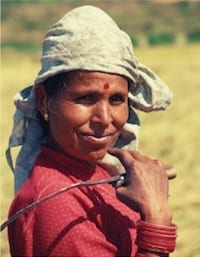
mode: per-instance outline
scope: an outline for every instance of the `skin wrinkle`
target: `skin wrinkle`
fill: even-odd
[[[58,106],[57,107],[58,103],[57,101],[66,100],[68,99],[68,94],[70,94],[72,85],[73,85],[73,80],[78,79],[83,82],[83,84],[89,85],[88,86],[89,88],[91,84],[92,85],[93,81],[92,83],[89,78],[89,80],[86,80],[83,76],[84,73],[86,73],[86,71],[76,72],[78,71],[70,71],[72,72],[68,72],[65,77],[66,81],[63,82],[61,86],[61,83],[59,84],[58,89],[55,95],[49,97],[48,102],[48,107],[55,115],[56,113],[58,114],[56,110]],[[103,87],[104,89],[108,89],[110,88],[110,84],[107,82],[106,82]],[[93,75],[94,79],[95,79],[95,75]],[[98,78],[98,77],[96,78],[97,80]],[[52,103],[52,107],[51,105]],[[102,73],[103,75],[103,72]],[[56,108],[53,108],[54,107]]]
[[[43,133],[43,126],[40,119],[37,119],[37,101],[35,91],[40,84],[49,80],[51,82],[57,75],[74,70],[95,71],[121,75],[129,79],[130,84],[129,93],[129,111],[130,115],[126,123],[128,126],[122,131],[130,134],[129,139],[122,133],[120,138],[116,144],[116,147],[127,147],[130,149],[137,149],[139,129],[140,126],[138,117],[133,108],[146,112],[165,109],[170,103],[172,99],[172,94],[168,87],[161,81],[159,77],[137,60],[137,58],[134,54],[133,47],[131,43],[131,39],[127,33],[119,28],[113,19],[102,10],[93,6],[82,6],[72,10],[59,19],[59,21],[50,28],[44,37],[42,50],[41,63],[41,68],[32,86],[21,90],[15,97],[15,104],[17,108],[13,128],[8,145],[7,155],[6,153],[8,163],[15,174],[15,192],[17,192],[26,179],[30,171],[34,164],[36,157],[40,150],[40,143],[46,141],[46,133]],[[17,156],[16,165],[12,166],[12,155],[10,149],[16,146],[22,146],[21,154]],[[23,166],[23,159],[27,159],[27,165]],[[109,34],[110,40],[105,40]],[[55,90],[51,91],[53,96]],[[137,91],[135,86],[137,82]],[[27,116],[29,121],[27,124]]]
[[[50,145],[55,148],[56,144],[56,150],[63,152],[92,163],[103,158],[108,149],[112,148],[117,140],[122,129],[128,118],[128,81],[122,76],[98,72],[90,72],[74,71],[74,72],[66,74],[65,78],[68,80],[63,84],[67,86],[59,88],[55,98],[50,97],[48,104],[47,103],[49,118],[49,138]],[[40,112],[42,113],[44,108],[43,103],[43,99],[47,97],[43,89],[40,88],[38,94],[38,90],[36,91],[39,97]],[[97,138],[103,138],[108,141],[105,143],[97,142]],[[104,91],[104,85],[109,83],[109,90]],[[72,138],[69,142],[68,138]]]
[[[16,181],[21,180],[17,187],[22,184],[21,174],[30,171],[34,164],[33,154],[38,152],[45,138],[46,147],[53,151],[52,158],[49,152],[47,163],[56,156],[61,160],[61,152],[74,158],[77,163],[81,160],[86,162],[94,168],[98,161],[102,160],[114,145],[117,149],[112,149],[111,154],[124,165],[130,179],[125,186],[116,188],[117,197],[111,200],[104,195],[108,202],[119,208],[135,222],[135,211],[140,210],[141,218],[146,222],[169,227],[171,223],[171,215],[167,200],[168,192],[168,182],[162,165],[139,154],[130,153],[129,149],[137,149],[136,141],[138,133],[139,121],[133,109],[138,106],[144,112],[165,109],[172,99],[172,95],[165,84],[147,68],[137,61],[134,55],[130,38],[119,28],[101,11],[92,7],[81,7],[64,16],[57,24],[53,26],[45,37],[42,51],[41,68],[35,81],[31,91],[17,98],[19,109],[22,113],[18,112],[14,131],[24,132],[18,135],[13,133],[15,141],[19,137],[20,141],[10,146],[22,145],[22,150],[17,161],[15,176]],[[66,210],[69,206],[73,210],[72,200],[68,202],[66,197],[61,203],[62,197],[56,201],[55,197],[53,202],[49,202],[41,215],[45,221],[43,234],[35,233],[37,242],[36,247],[39,251],[48,236],[54,238],[57,223],[62,236],[63,220],[58,218],[63,206],[63,213],[67,215]],[[43,128],[39,121],[34,119],[33,114],[28,112],[29,107],[32,112],[36,110],[35,98],[39,98],[38,104],[41,115],[47,110],[49,117],[49,136],[41,132]],[[10,234],[16,247],[16,251],[20,250],[18,245],[25,243],[19,238],[23,232],[15,229]],[[122,226],[117,218],[115,223],[113,218],[109,216],[108,220],[116,224],[116,233],[111,229],[111,233],[121,236],[127,226]],[[96,227],[90,228],[81,226],[83,234],[93,242]],[[39,168],[35,166],[35,171],[32,178],[33,186],[37,185],[43,175],[44,169],[38,174]],[[78,246],[88,252],[87,244],[81,245],[80,230],[73,241],[79,242]],[[36,88],[39,84],[45,82],[51,86],[48,96],[42,87]],[[135,235],[137,231],[133,231],[129,247],[136,249]],[[50,178],[49,171],[45,175],[45,182],[51,185],[51,180],[56,178],[55,172]],[[121,237],[122,246],[126,246],[128,241],[126,235]],[[158,256],[162,255],[148,253],[149,248],[147,244],[147,256]],[[64,80],[69,81],[65,88],[61,89]],[[26,184],[27,195],[31,193],[30,186]],[[124,78],[129,78],[131,86],[128,91],[128,81]],[[93,173],[94,176],[105,175],[102,170],[101,174]],[[104,237],[99,243],[107,244]],[[50,203],[53,210],[47,213]],[[60,248],[63,253],[65,242]],[[21,162],[26,159],[28,166]],[[76,72],[83,68],[86,72]],[[64,180],[60,180],[57,185],[62,184]],[[138,86],[136,91],[134,86],[136,82]],[[110,254],[98,254],[103,257]],[[128,254],[124,251],[124,256],[131,256]],[[97,54],[106,58],[98,58]],[[105,40],[109,34],[110,40]],[[121,205],[118,199],[125,203]],[[77,71],[67,73],[73,69]],[[64,55],[60,56],[63,49]],[[33,93],[37,90],[37,96]],[[50,101],[46,102],[50,95]],[[22,191],[21,199],[24,199]],[[76,216],[81,215],[78,211]],[[128,102],[128,92],[130,101]],[[88,14],[90,18],[88,23]],[[59,169],[58,165],[55,169]]]

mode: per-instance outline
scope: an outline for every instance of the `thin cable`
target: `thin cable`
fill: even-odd
[[[61,193],[69,190],[73,188],[85,186],[91,186],[99,184],[103,184],[108,183],[118,187],[123,185],[125,181],[125,177],[124,174],[119,174],[119,175],[104,179],[98,180],[91,180],[78,182],[62,188],[55,192],[51,193],[44,197],[35,201],[24,208],[21,209],[14,214],[2,224],[1,224],[0,228],[0,232],[2,231],[14,221],[21,215],[25,213],[30,210],[36,206],[53,197],[56,196]]]

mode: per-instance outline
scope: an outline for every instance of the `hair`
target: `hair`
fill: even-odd
[[[43,86],[48,99],[53,99],[53,97],[54,97],[59,94],[59,93],[62,89],[62,88],[66,87],[67,75],[69,74],[66,72],[62,73],[60,73],[51,77],[50,77],[43,82],[42,83]],[[43,133],[45,134],[47,133],[49,129],[49,125],[48,122],[46,122],[40,112],[38,111],[37,115],[41,125],[43,129]]]
[[[56,75],[52,77],[50,77],[42,83],[43,85],[48,98],[49,98],[53,97],[59,93],[62,88],[66,86],[67,77],[68,73],[66,71],[65,73],[61,73]]]
[[[70,85],[71,81],[79,74],[79,72],[83,73],[84,72],[89,72],[86,70],[73,70],[71,71],[60,73],[51,77],[50,77],[47,79],[42,83],[43,85],[48,98],[54,97],[64,88],[65,88]],[[128,82],[128,86],[130,89],[130,80],[127,78],[126,78]]]

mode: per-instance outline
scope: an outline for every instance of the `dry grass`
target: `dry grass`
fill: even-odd
[[[200,103],[199,80],[199,75],[200,63],[198,59],[197,54],[200,49],[200,44],[181,47],[146,49],[137,54],[148,64],[161,75],[170,86],[174,94],[174,100],[172,104],[166,112],[159,112],[151,115],[143,114],[141,116],[143,123],[141,134],[140,146],[141,150],[148,154],[162,159],[167,163],[172,164],[176,167],[178,176],[175,180],[171,182],[171,198],[170,200],[174,215],[174,221],[179,225],[179,232],[176,252],[171,256],[178,257],[182,256],[187,257],[195,257],[199,256],[200,248],[199,231],[200,223],[199,218],[200,202],[199,179],[200,181],[199,165],[198,161],[200,145],[199,134],[200,123],[199,116]]]
[[[136,54],[143,62],[155,70],[170,86],[174,94],[174,99],[173,103],[166,112],[160,112],[149,114],[139,113],[142,121],[142,126],[140,140],[140,150],[144,153],[156,158],[160,158],[167,163],[172,164],[176,167],[178,175],[176,180],[172,181],[170,186],[171,196],[170,201],[173,211],[175,223],[179,225],[179,232],[176,252],[171,256],[176,257],[196,257],[200,256],[199,228],[200,224],[199,219],[200,200],[199,183],[200,178],[198,157],[200,146],[199,134],[200,122],[198,118],[200,106],[199,76],[200,64],[198,57],[200,50],[200,45],[185,45],[181,46],[137,49]],[[39,58],[38,54],[28,56],[24,54],[6,50],[2,54],[3,66],[2,64],[1,113],[2,121],[1,128],[1,223],[6,217],[10,202],[13,196],[13,180],[12,175],[3,157],[12,123],[11,116],[14,110],[12,103],[13,95],[19,90],[33,81],[39,69]],[[1,251],[2,257],[8,257],[9,255],[6,230],[1,235]]]

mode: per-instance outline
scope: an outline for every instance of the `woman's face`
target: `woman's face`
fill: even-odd
[[[78,72],[73,72],[69,82],[66,82],[67,86],[61,90],[55,98],[50,101],[48,107],[50,134],[50,144],[59,151],[70,154],[76,158],[93,163],[103,158],[107,151],[109,149],[113,147],[119,136],[121,130],[128,118],[128,83],[126,79],[118,75],[96,72]]]

